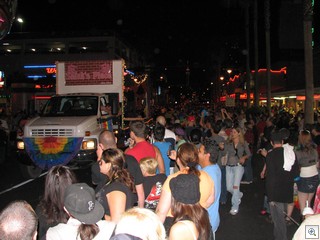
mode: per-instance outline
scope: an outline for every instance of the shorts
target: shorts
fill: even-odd
[[[319,177],[317,174],[316,176],[305,178],[301,177],[299,181],[297,181],[297,185],[298,189],[299,192],[308,193],[315,193],[316,190],[319,184]]]

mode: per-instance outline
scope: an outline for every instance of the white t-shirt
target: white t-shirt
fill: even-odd
[[[81,224],[81,222],[76,219],[72,218],[70,218],[66,224],[62,223],[59,224],[54,227],[50,227],[47,232],[46,235],[46,239],[49,240],[66,240],[75,239],[80,240],[80,236],[78,234],[78,229]],[[108,221],[104,220],[100,220],[97,224],[100,230],[98,234],[92,239],[95,240],[102,240],[109,239],[111,236],[115,227],[115,223]]]

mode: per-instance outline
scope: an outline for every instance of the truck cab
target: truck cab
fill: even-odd
[[[44,107],[40,115],[28,121],[24,128],[24,133],[18,140],[17,146],[18,148],[18,159],[22,165],[21,169],[24,176],[33,178],[38,176],[43,170],[59,164],[77,166],[86,166],[92,164],[96,159],[96,152],[99,134],[104,129],[113,130],[113,117],[118,114],[117,104],[113,102],[109,94],[78,93],[76,94],[70,94],[56,95],[51,98]]]
[[[56,165],[70,165],[81,166],[90,164],[96,160],[96,152],[98,141],[98,137],[102,129],[114,130],[113,120],[118,117],[119,105],[123,102],[124,62],[121,58],[120,60],[93,60],[56,62],[56,94],[50,98],[44,107],[39,116],[29,120],[24,127],[23,136],[19,136],[17,144],[18,157],[23,175],[29,178],[34,178],[40,175],[43,170],[47,170]]]

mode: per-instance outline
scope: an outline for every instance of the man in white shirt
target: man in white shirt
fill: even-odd
[[[164,116],[161,115],[156,118],[156,123],[160,124],[165,127],[165,133],[164,140],[171,143],[173,147],[174,145],[175,147],[176,137],[176,136],[174,132],[167,128],[166,127],[166,120]]]

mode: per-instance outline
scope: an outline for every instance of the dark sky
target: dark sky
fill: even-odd
[[[211,2],[183,0],[166,1],[104,0],[78,1],[64,0],[35,0],[31,1],[19,0],[18,3],[17,16],[21,16],[25,21],[23,25],[24,31],[79,31],[88,31],[96,29],[109,30],[116,30],[125,36],[129,42],[142,44],[146,47],[150,46],[155,53],[159,53],[166,54],[166,48],[169,49],[173,46],[178,55],[182,53],[186,56],[195,54],[209,44],[214,44],[214,40],[235,34],[239,34],[243,24],[242,13],[240,8],[236,5],[231,3],[236,1],[221,0],[221,2],[230,2],[230,8],[225,7],[218,1]]]
[[[17,17],[24,18],[23,31],[30,32],[92,31],[97,30],[113,30],[117,32],[127,41],[140,49],[158,66],[177,68],[184,68],[188,64],[192,67],[203,69],[216,57],[222,55],[221,51],[227,41],[232,43],[226,47],[232,49],[234,42],[241,50],[245,46],[238,46],[244,43],[244,12],[236,0],[197,1],[183,0],[165,0],[161,1],[133,0],[93,0],[89,1],[77,0],[18,0]],[[14,23],[13,30],[18,28],[17,23]]]

